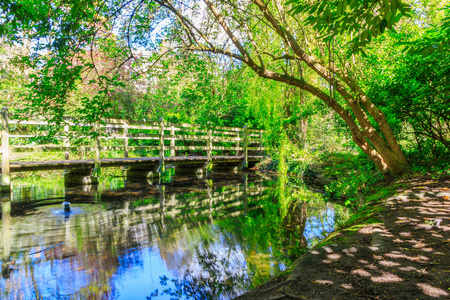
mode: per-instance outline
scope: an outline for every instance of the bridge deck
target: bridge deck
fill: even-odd
[[[40,161],[10,162],[10,168],[11,172],[18,172],[44,170],[52,170],[76,168],[94,168],[94,159],[79,159],[77,160]],[[150,166],[159,164],[159,157],[139,157],[135,158],[116,158],[100,159],[101,167],[134,166],[144,166],[148,165]],[[176,166],[201,164],[207,162],[208,158],[207,156],[178,156],[174,157],[165,157],[163,161],[167,164],[172,164]],[[244,161],[244,156],[213,156],[212,159],[213,163],[218,164],[238,163]],[[248,161],[252,162],[260,161],[267,156],[248,156]]]

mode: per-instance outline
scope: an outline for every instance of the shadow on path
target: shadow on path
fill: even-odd
[[[450,298],[450,182],[408,181],[405,188],[398,189],[398,196],[388,198],[380,205],[385,207],[377,217],[383,222],[373,225],[362,225],[353,233],[343,230],[339,237],[345,239],[337,245],[330,245],[310,251],[301,258],[289,276],[274,280],[259,288],[241,296],[236,299],[268,299],[272,300],[283,299],[423,299]]]

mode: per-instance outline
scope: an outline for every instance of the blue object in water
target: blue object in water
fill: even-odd
[[[70,213],[71,209],[70,204],[71,203],[66,201],[62,203],[63,209],[65,214],[66,213]]]

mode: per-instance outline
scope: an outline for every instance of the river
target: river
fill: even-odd
[[[0,282],[0,298],[5,299],[231,299],[260,284],[281,272],[303,251],[321,239],[334,228],[335,223],[345,217],[345,210],[339,206],[324,202],[319,194],[311,192],[304,187],[288,183],[282,188],[277,180],[246,173],[232,174],[213,173],[206,177],[174,177],[171,183],[159,184],[158,180],[131,181],[119,176],[104,176],[99,186],[65,186],[61,174],[40,172],[15,178],[12,194],[2,194],[2,209],[0,254],[2,271]],[[65,201],[70,202],[70,212],[65,212],[61,204]]]

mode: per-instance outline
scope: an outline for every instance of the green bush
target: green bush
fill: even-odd
[[[334,164],[326,170],[328,176],[337,178],[338,179],[325,186],[325,192],[324,196],[326,200],[343,202],[345,206],[353,209],[357,209],[363,206],[366,202],[365,198],[372,190],[377,183],[382,182],[384,178],[381,172],[377,171],[375,165],[365,157],[362,155],[354,156],[348,155],[347,159],[338,164]]]

